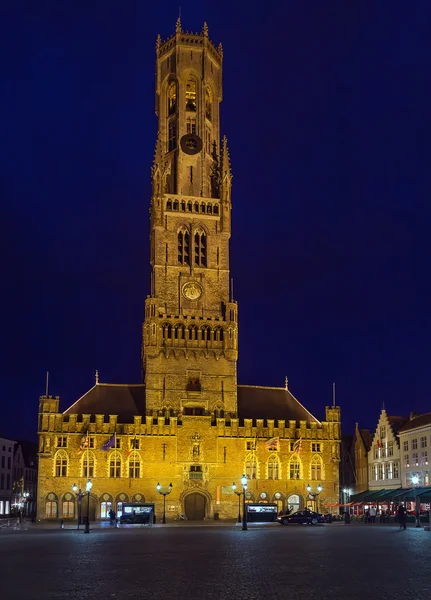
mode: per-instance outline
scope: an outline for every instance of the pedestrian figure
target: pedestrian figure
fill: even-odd
[[[373,506],[372,506],[369,511],[370,521],[374,523],[376,519],[376,508]]]
[[[404,505],[400,504],[398,508],[398,518],[400,525],[400,529],[406,530],[406,510]]]

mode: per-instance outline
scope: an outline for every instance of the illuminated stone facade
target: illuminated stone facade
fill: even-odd
[[[339,497],[340,409],[326,406],[325,421],[319,422],[293,396],[286,385],[279,388],[237,385],[238,333],[238,306],[233,297],[229,271],[229,241],[231,233],[231,170],[226,138],[221,138],[219,105],[222,99],[222,48],[211,44],[206,24],[200,35],[184,33],[178,20],[175,34],[164,42],[157,40],[156,107],[158,118],[158,133],[152,174],[151,223],[151,293],[146,299],[142,349],[144,385],[115,385],[98,383],[64,413],[59,413],[59,398],[41,397],[39,415],[39,518],[76,517],[76,502],[72,489],[73,482],[84,488],[89,475],[93,482],[90,507],[92,518],[104,518],[107,508],[123,501],[155,502],[157,517],[161,514],[163,499],[155,490],[158,480],[165,487],[172,481],[173,489],[167,499],[168,519],[185,512],[190,518],[236,518],[239,501],[231,489],[244,472],[249,476],[248,501],[277,502],[280,511],[284,507],[336,503]],[[315,501],[305,490],[309,483],[314,493],[320,483],[324,489]],[[265,444],[270,438],[277,438],[271,451]]]

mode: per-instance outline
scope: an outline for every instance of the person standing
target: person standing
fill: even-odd
[[[398,520],[400,524],[400,529],[406,530],[406,510],[404,504],[400,504],[398,508]]]

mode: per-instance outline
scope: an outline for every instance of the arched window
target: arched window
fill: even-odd
[[[212,214],[212,206],[213,205],[209,204],[207,206],[207,214]]]
[[[251,480],[256,479],[257,477],[257,461],[256,457],[254,453],[250,453],[246,458],[245,465],[245,473],[247,477]]]
[[[185,329],[183,325],[179,324],[176,324],[174,328],[174,338],[177,339],[184,339],[185,335]]]
[[[172,328],[171,324],[167,323],[164,323],[162,326],[162,334],[164,339],[171,339],[172,335]]]
[[[179,209],[179,205],[178,200],[175,200],[173,204],[173,209],[174,211],[178,211]]]
[[[49,519],[52,518],[57,518],[57,501],[49,500],[45,502],[45,518]]]
[[[209,341],[210,339],[210,327],[208,326],[202,326],[201,331],[201,339],[204,341]]]
[[[109,513],[112,508],[112,503],[109,501],[103,501],[102,503],[101,501],[100,514],[100,518],[104,519],[105,518],[109,518]]]
[[[213,215],[214,213],[214,215],[218,215],[219,213],[219,209],[218,205],[214,205]]]
[[[195,233],[195,266],[207,267],[207,252],[206,239],[206,235],[204,231],[200,230]]]
[[[192,212],[192,204],[193,203],[189,202],[187,204],[187,210],[188,212]]]
[[[119,452],[113,452],[110,457],[109,464],[109,477],[114,478],[120,478],[121,476],[121,471],[122,463],[121,456]]]
[[[206,213],[206,207],[205,203],[202,202],[201,205],[201,211],[202,213]]]
[[[199,212],[199,206],[198,202],[195,202],[194,207],[194,212]]]
[[[267,478],[273,480],[278,480],[279,478],[279,471],[280,473],[279,464],[279,460],[277,455],[276,454],[272,454],[268,459],[267,464]]]
[[[172,210],[172,202],[171,200],[167,200],[167,204],[166,206],[167,210]]]
[[[66,477],[67,475],[68,463],[68,459],[67,455],[65,451],[60,451],[56,453],[55,460],[55,477]]]
[[[186,209],[186,205],[185,201],[181,201],[181,211],[185,211]]]
[[[311,479],[314,480],[322,480],[322,460],[320,456],[316,455],[314,455],[311,461]]]
[[[211,121],[212,115],[212,98],[211,91],[207,86],[205,94],[205,115],[208,120]]]
[[[137,452],[132,452],[132,453],[129,458],[129,478],[140,478],[141,468],[141,463],[140,458]]]
[[[214,416],[217,418],[224,418],[224,411],[222,407],[216,407],[214,411]]]
[[[184,265],[190,265],[189,248],[189,231],[185,228],[181,228],[178,233],[178,263]]]
[[[95,462],[94,453],[91,451],[85,451],[82,460],[82,477],[87,478],[93,478],[95,475]]]
[[[193,79],[189,79],[186,84],[186,111],[196,112],[196,83]]]
[[[62,514],[63,518],[74,518],[74,503],[73,501],[65,500],[62,504]]]
[[[296,457],[292,457],[289,463],[289,479],[300,479],[301,473],[301,464],[298,458]]]
[[[177,100],[177,87],[175,82],[173,82],[169,85],[168,92],[168,116],[174,114],[176,110]]]
[[[214,331],[214,341],[218,341],[222,342],[224,338],[223,329],[222,327],[216,327]]]
[[[188,334],[189,340],[197,340],[198,338],[198,330],[196,325],[190,325],[188,329]]]

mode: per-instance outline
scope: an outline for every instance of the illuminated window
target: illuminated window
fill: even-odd
[[[388,462],[389,463],[385,463],[385,479],[392,479],[392,464]]]
[[[321,452],[321,444],[319,443],[313,443],[311,444],[312,448],[312,452]]]
[[[399,464],[400,463],[396,462],[394,463],[393,464],[393,478],[395,479],[399,478]]]
[[[130,457],[129,460],[129,478],[139,478],[140,476],[140,460],[139,455],[135,452],[133,452]]]
[[[379,463],[378,466],[378,480],[382,480],[383,478],[383,463]]]
[[[119,453],[115,452],[111,454],[109,465],[109,476],[112,478],[117,478],[121,477],[121,457]]]
[[[295,458],[292,458],[289,463],[289,478],[292,479],[300,479],[300,463],[299,459]]]
[[[427,437],[425,436],[421,437],[420,440],[421,448],[426,448],[427,446]]]
[[[95,473],[94,467],[95,461],[93,452],[85,452],[82,459],[82,477],[86,478],[90,478],[94,477]]]
[[[177,87],[175,82],[171,83],[168,89],[168,115],[170,115],[174,114],[176,110],[177,98]]]
[[[57,439],[57,447],[59,448],[63,448],[67,447],[67,436],[58,436]]]
[[[393,451],[393,441],[390,441],[389,443],[388,441],[387,452],[388,457],[392,457],[394,452]]]
[[[62,514],[63,518],[73,518],[74,516],[74,503],[71,501],[63,501],[62,508]]]
[[[199,231],[195,233],[195,238],[194,257],[196,266],[205,267],[207,266],[207,252],[206,235],[204,231]]]
[[[418,446],[417,445],[417,439],[413,439],[412,442],[412,450],[416,450]]]
[[[424,466],[428,465],[427,451],[422,451],[421,454],[420,466]]]
[[[196,82],[190,79],[186,84],[186,111],[196,112]]]
[[[246,457],[245,466],[245,475],[250,479],[256,479],[257,477],[257,463],[255,455],[252,453]]]
[[[208,120],[211,121],[212,115],[212,97],[210,89],[207,86],[205,94],[205,115]]]
[[[410,460],[409,462],[409,456],[410,455],[406,454],[404,456],[404,467],[408,467],[410,466],[409,464]]]
[[[189,244],[189,240],[190,238],[189,233],[186,228],[181,228],[178,234],[178,263],[182,265],[190,265],[190,260],[189,251],[190,253]]]
[[[320,456],[315,455],[312,459],[311,464],[311,479],[314,480],[321,480],[322,478],[322,462]]]
[[[269,457],[267,467],[268,479],[274,480],[278,480],[279,478],[279,461],[277,455],[273,455]]]
[[[186,121],[186,126],[188,135],[189,134],[196,134],[196,118],[194,117],[188,117]]]
[[[419,464],[418,457],[418,453],[416,452],[414,453],[412,453],[412,465],[414,466],[418,466]]]
[[[45,518],[56,518],[57,516],[57,502],[55,501],[47,501],[45,504]]]
[[[100,518],[109,518],[109,512],[112,508],[112,504],[110,501],[104,502],[106,501],[102,502],[101,501]]]
[[[381,426],[380,429],[380,439],[382,440],[386,438],[386,426]]]
[[[66,454],[64,451],[60,451],[56,454],[55,463],[55,476],[58,477],[66,477],[67,475],[68,459]]]

